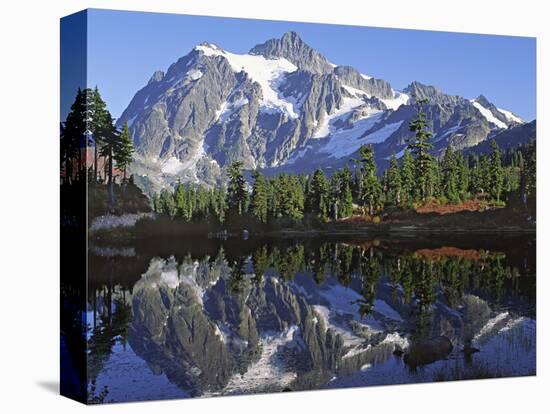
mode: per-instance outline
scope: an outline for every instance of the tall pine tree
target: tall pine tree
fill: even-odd
[[[309,187],[311,203],[310,204],[312,210],[318,218],[325,220],[328,218],[329,206],[329,186],[324,173],[321,169],[317,169],[313,176]]]
[[[240,216],[246,212],[246,207],[248,194],[246,188],[246,182],[242,172],[243,163],[239,161],[235,161],[229,167],[227,173],[229,180],[227,195],[227,204],[229,211]]]
[[[425,201],[433,189],[435,178],[434,160],[429,151],[432,147],[430,140],[432,134],[428,129],[428,121],[427,116],[422,107],[428,103],[428,99],[416,99],[416,117],[409,125],[410,131],[414,133],[414,137],[411,141],[408,146],[415,159],[415,176],[420,198]]]
[[[381,186],[376,174],[376,164],[373,150],[371,146],[362,145],[359,150],[360,162],[362,175],[362,179],[360,187],[360,198],[364,207],[368,207],[368,214],[373,215],[375,209],[381,201]]]
[[[254,173],[254,183],[252,191],[252,213],[256,219],[262,223],[267,223],[268,219],[268,206],[269,208],[268,199],[268,184],[264,176],[259,172]]]
[[[123,180],[126,181],[127,169],[133,160],[133,155],[134,149],[132,139],[130,135],[128,124],[126,121],[123,126],[122,130],[120,134],[120,143],[115,148],[114,158],[118,169],[123,172]]]
[[[393,154],[390,160],[390,166],[388,170],[387,179],[387,194],[388,200],[392,205],[399,206],[401,203],[401,194],[402,190],[401,173],[396,156]]]
[[[415,191],[415,173],[414,160],[409,150],[406,149],[403,156],[401,172],[401,183],[402,187],[403,195],[408,203],[413,200]]]
[[[504,178],[502,165],[501,154],[499,147],[494,138],[491,142],[491,146],[492,150],[490,157],[489,164],[489,190],[492,198],[498,202],[500,200]]]

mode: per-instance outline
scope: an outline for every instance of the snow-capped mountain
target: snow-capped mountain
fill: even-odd
[[[118,121],[120,126],[127,121],[132,132],[136,150],[136,160],[131,169],[145,189],[162,187],[180,180],[213,183],[224,177],[223,170],[232,160],[242,160],[246,169],[306,171],[319,167],[327,169],[347,163],[362,144],[373,144],[378,160],[382,165],[393,154],[402,155],[410,135],[408,123],[414,117],[413,96],[429,98],[427,111],[433,133],[434,151],[439,152],[450,143],[456,150],[471,147],[506,129],[523,123],[521,119],[509,111],[498,108],[482,96],[472,100],[446,94],[432,86],[413,81],[404,91],[395,91],[388,82],[362,73],[351,67],[335,65],[309,46],[294,32],[287,32],[279,39],[272,39],[252,48],[248,54],[236,54],[209,43],[202,43],[169,67],[166,72],[156,71],[146,86],[138,91]]]

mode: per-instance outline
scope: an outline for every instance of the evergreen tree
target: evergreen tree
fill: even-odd
[[[329,184],[330,201],[329,208],[330,217],[334,220],[338,220],[340,213],[340,207],[341,185],[341,175],[339,171],[337,171],[330,177]]]
[[[167,188],[166,188],[161,191],[160,196],[158,201],[159,207],[158,205],[158,210],[162,213],[169,215],[170,217],[174,217],[176,213],[176,206],[174,200],[174,196],[172,192]]]
[[[122,129],[120,136],[120,143],[115,148],[114,158],[118,169],[120,169],[123,173],[123,180],[126,181],[127,168],[133,160],[133,155],[134,149],[127,122],[125,122]]]
[[[376,165],[374,156],[374,152],[371,146],[367,146],[363,145],[359,150],[362,178],[360,193],[360,198],[364,207],[368,206],[369,215],[374,215],[374,210],[380,202],[381,196],[381,188],[380,183],[376,175]]]
[[[457,170],[457,190],[461,199],[464,200],[466,197],[468,191],[469,181],[469,175],[468,166],[462,152],[459,151],[455,153],[455,159]]]
[[[83,162],[80,149],[81,143],[85,137],[87,129],[87,103],[86,92],[79,88],[74,101],[64,123],[63,133],[61,138],[61,152],[64,165],[64,179],[67,184],[71,183],[73,179],[80,180],[83,167]],[[77,159],[77,172],[73,171],[73,160]]]
[[[102,98],[97,86],[93,89],[86,89],[88,114],[87,121],[87,128],[93,135],[95,143],[94,148],[94,156],[93,181],[97,183],[98,175],[98,156],[100,149],[109,138],[112,131],[112,118],[107,109],[107,105]]]
[[[401,194],[402,190],[401,173],[396,156],[393,154],[390,160],[390,165],[387,176],[387,189],[388,199],[391,204],[398,206],[401,204]]]
[[[296,221],[303,218],[304,202],[304,194],[298,176],[286,174],[282,174],[277,177],[277,189],[279,196],[278,208],[279,208],[278,216],[290,218],[291,220]]]
[[[433,158],[428,151],[433,147],[429,141],[433,134],[428,129],[428,121],[426,113],[423,110],[423,105],[428,103],[428,99],[416,99],[416,110],[417,116],[409,125],[410,132],[414,132],[414,137],[411,141],[408,146],[415,159],[415,177],[420,198],[425,201],[434,187],[437,172],[435,167]]]
[[[313,213],[320,219],[325,220],[328,218],[329,206],[329,186],[324,173],[321,169],[317,169],[314,174],[309,187],[310,187],[311,208]]]
[[[490,163],[488,157],[482,157],[480,163],[480,189],[482,194],[488,193],[490,196],[491,192],[490,190],[492,185],[491,174],[491,168]]]
[[[442,185],[443,195],[452,203],[456,203],[459,201],[458,192],[458,171],[456,159],[454,154],[450,145],[448,145],[445,152],[441,165],[442,181]]]
[[[105,127],[103,138],[103,145],[100,150],[100,155],[106,158],[107,160],[106,172],[108,180],[109,196],[109,201],[110,205],[114,205],[114,196],[113,187],[114,183],[113,174],[113,163],[115,155],[118,152],[121,145],[120,134],[113,125],[113,120],[109,112],[106,113],[107,120],[105,125],[109,125],[109,127]]]
[[[345,183],[344,189],[342,193],[341,204],[341,209],[340,207],[342,217],[348,217],[352,216],[353,212],[353,199],[351,187],[351,183]]]
[[[524,200],[524,203],[526,203],[529,197],[536,197],[536,141],[532,139],[527,146],[526,153],[523,162],[522,176],[523,186],[522,196]]]
[[[187,221],[191,220],[191,214],[188,195],[187,191],[183,183],[179,182],[177,186],[174,195],[176,214],[179,217]]]
[[[415,185],[415,173],[414,160],[409,150],[407,148],[404,153],[403,158],[401,172],[401,182],[403,195],[408,203],[414,199]]]
[[[248,194],[246,190],[246,182],[242,173],[243,162],[235,161],[229,167],[227,173],[229,180],[227,196],[227,205],[230,211],[238,215],[243,215],[246,211],[246,207]]]
[[[489,165],[489,190],[492,198],[496,200],[496,201],[500,201],[503,183],[503,171],[501,157],[501,153],[497,143],[493,138],[491,144],[492,152],[490,156]]]
[[[254,183],[252,191],[252,213],[256,219],[262,223],[267,223],[268,217],[268,184],[264,176],[259,172],[254,173]]]

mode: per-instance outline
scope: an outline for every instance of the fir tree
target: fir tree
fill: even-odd
[[[410,131],[414,133],[414,137],[411,141],[408,146],[415,159],[415,176],[420,198],[425,201],[433,188],[436,180],[435,175],[436,171],[434,167],[433,158],[428,151],[433,147],[429,141],[433,134],[428,129],[428,122],[426,113],[423,110],[423,105],[428,103],[428,99],[416,99],[416,110],[417,116],[409,125]]]
[[[279,216],[288,218],[294,221],[299,220],[303,218],[304,198],[302,187],[297,176],[286,174],[282,174],[277,177],[277,186],[279,197],[279,201],[278,205],[279,211]]]
[[[455,153],[455,159],[457,171],[457,190],[461,199],[464,200],[466,197],[468,190],[469,183],[469,179],[468,166],[462,152],[459,151]]]
[[[337,174],[339,178],[338,183],[339,185],[337,199],[338,197],[338,208],[340,217],[350,217],[353,213],[353,196],[352,192],[353,182],[353,176],[351,170],[346,166]]]
[[[120,143],[115,148],[114,158],[118,169],[120,169],[123,173],[123,180],[126,181],[127,168],[133,160],[133,155],[134,149],[127,122],[125,122],[122,129],[120,136]]]
[[[415,185],[415,175],[414,160],[409,150],[407,148],[404,153],[403,158],[401,172],[401,182],[403,194],[407,202],[409,202],[414,199]]]
[[[170,217],[174,217],[176,213],[176,207],[173,194],[167,187],[161,191],[160,196],[158,202],[159,206],[158,210],[162,213],[169,215]]]
[[[119,150],[120,146],[120,134],[113,125],[113,120],[107,111],[107,118],[106,125],[110,125],[110,127],[105,127],[103,138],[103,145],[100,150],[100,155],[106,158],[107,162],[106,168],[107,182],[109,190],[109,199],[110,205],[114,205],[114,193],[113,189],[114,181],[113,175],[114,157]]]
[[[64,165],[64,179],[67,184],[71,183],[73,179],[80,180],[83,167],[83,162],[80,149],[81,142],[85,137],[87,129],[87,92],[79,88],[74,101],[68,114],[64,125],[61,143],[61,152]],[[77,172],[73,171],[73,160],[77,158]]]
[[[350,183],[346,183],[343,185],[345,185],[344,189],[342,193],[341,202],[341,216],[344,217],[348,217],[352,216],[353,212],[353,198],[352,194],[351,185]]]
[[[374,152],[371,146],[367,146],[363,145],[359,150],[362,178],[360,192],[360,198],[364,207],[368,206],[369,215],[374,215],[374,210],[380,202],[381,196],[381,188],[380,183],[376,175],[376,165],[374,156]]]
[[[254,173],[254,183],[252,191],[252,213],[256,219],[262,223],[267,223],[268,217],[268,184],[264,176],[259,172]]]
[[[187,191],[183,183],[179,182],[177,186],[174,195],[175,205],[176,211],[176,215],[187,221],[191,220],[191,214],[189,206],[188,196]]]
[[[402,190],[401,173],[396,156],[393,154],[390,160],[390,166],[388,170],[387,179],[387,189],[388,199],[392,205],[399,206],[401,203],[401,194]]]
[[[455,156],[450,145],[446,149],[441,165],[442,181],[442,185],[443,195],[452,203],[458,203],[458,170],[456,161]]]
[[[310,184],[310,192],[309,197],[311,197],[311,205],[312,211],[316,214],[318,218],[325,220],[328,218],[329,204],[329,187],[323,170],[317,169],[314,174]]]
[[[503,173],[501,157],[501,153],[497,143],[493,138],[491,145],[492,150],[489,162],[489,186],[491,197],[497,201],[500,201],[503,183]]]
[[[229,167],[227,173],[229,180],[227,196],[227,205],[230,211],[231,211],[238,215],[243,215],[246,211],[247,198],[248,194],[246,190],[246,182],[242,173],[243,162],[238,161],[232,163]]]
[[[528,198],[536,196],[536,142],[537,141],[533,140],[527,145],[526,154],[523,160],[523,164],[522,175],[523,186],[522,197],[525,203],[527,202]]]
[[[98,156],[100,149],[109,139],[112,132],[112,118],[107,109],[107,105],[102,98],[97,86],[93,89],[86,89],[88,110],[87,125],[87,129],[94,134],[93,135],[95,143],[94,150],[93,182],[97,182],[98,176]]]

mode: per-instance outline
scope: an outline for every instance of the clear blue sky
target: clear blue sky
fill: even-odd
[[[155,70],[165,70],[180,57],[185,55],[197,44],[203,41],[212,42],[231,52],[244,53],[257,44],[291,30],[297,31],[304,41],[322,53],[333,63],[353,66],[362,72],[389,81],[395,89],[402,89],[414,80],[433,85],[450,94],[455,94],[470,98],[483,94],[499,107],[511,110],[527,120],[535,119],[536,93],[536,44],[533,38],[374,28],[351,26],[222,18],[99,10],[91,10],[88,15],[88,82],[90,86],[98,85],[113,115],[118,118],[137,90],[144,86]]]

